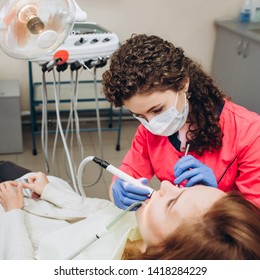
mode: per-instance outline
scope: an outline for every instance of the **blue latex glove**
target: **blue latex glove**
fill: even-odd
[[[192,156],[188,155],[181,158],[176,164],[174,168],[174,172],[175,178],[174,183],[179,185],[179,184],[185,180],[188,180],[186,187],[190,187],[195,185],[198,184],[202,184],[207,186],[218,187],[217,183],[216,178],[211,168],[210,168],[204,164],[203,164]]]
[[[117,178],[114,183],[112,187],[112,192],[114,200],[115,205],[119,208],[124,210],[128,207],[134,203],[138,201],[143,201],[147,199],[149,194],[148,190],[137,187],[132,184],[128,183],[125,181],[121,179]],[[140,179],[139,179],[142,183],[146,185],[148,184],[148,180],[144,178]],[[133,208],[132,211],[134,211],[138,209],[141,205]]]

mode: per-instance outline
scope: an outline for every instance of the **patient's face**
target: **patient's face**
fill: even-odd
[[[188,188],[180,188],[173,185],[167,181],[163,181],[160,190],[153,194],[147,205],[141,206],[136,212],[137,221],[139,229],[144,241],[148,245],[156,245],[165,239],[184,221],[193,221],[201,215],[206,212],[208,208],[212,206],[213,203],[225,195],[225,193],[215,188],[199,185]]]

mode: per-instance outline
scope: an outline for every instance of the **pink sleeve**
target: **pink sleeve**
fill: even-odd
[[[236,181],[236,186],[244,196],[244,197],[255,204],[260,208],[260,117],[255,122],[250,124],[247,128],[242,131],[239,137],[238,142],[238,175]]]
[[[137,179],[143,177],[148,179],[149,180],[153,177],[154,173],[150,160],[148,149],[147,132],[145,128],[141,125],[138,128],[134,138],[130,149],[127,153],[120,167],[121,170],[132,176]]]

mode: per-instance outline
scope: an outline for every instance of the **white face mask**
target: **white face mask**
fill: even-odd
[[[183,111],[183,113],[180,113],[176,108],[177,101],[178,99],[178,94],[174,106],[154,117],[149,122],[142,118],[138,117],[135,114],[134,117],[142,123],[144,127],[152,133],[156,135],[167,136],[169,136],[173,134],[179,130],[186,122],[188,116],[189,110],[189,105],[185,94],[185,103]]]

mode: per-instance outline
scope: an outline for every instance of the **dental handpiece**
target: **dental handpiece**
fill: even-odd
[[[96,157],[95,156],[92,160],[103,168],[121,179],[138,187],[145,189],[149,191],[149,193],[148,197],[151,197],[152,195],[155,191],[154,189],[141,183],[141,182],[129,175],[119,169],[107,162]]]

